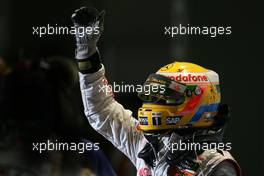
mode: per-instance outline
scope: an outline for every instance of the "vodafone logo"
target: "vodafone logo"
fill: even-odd
[[[180,82],[207,82],[209,81],[206,75],[190,74],[185,75],[181,74],[177,74],[179,75],[167,75],[169,78],[175,81]]]

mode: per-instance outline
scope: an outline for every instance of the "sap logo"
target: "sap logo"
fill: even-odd
[[[182,116],[168,116],[166,119],[166,124],[169,125],[174,125],[179,121],[181,120]]]
[[[148,118],[146,117],[139,117],[139,121],[140,125],[148,125]]]

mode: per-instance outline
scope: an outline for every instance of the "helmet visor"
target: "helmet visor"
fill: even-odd
[[[138,97],[144,102],[155,103],[176,104],[180,104],[184,102],[185,98],[184,94],[185,94],[186,89],[186,85],[175,81],[170,79],[165,76],[157,74],[150,74],[143,86],[142,92],[138,92]]]

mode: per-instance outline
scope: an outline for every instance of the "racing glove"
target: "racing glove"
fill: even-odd
[[[76,36],[75,34],[76,41],[76,45],[77,45],[75,53],[75,57],[77,61],[78,68],[80,72],[85,74],[89,73],[93,73],[97,71],[101,68],[101,61],[99,53],[97,47],[97,43],[103,31],[104,26],[103,26],[105,10],[100,12],[96,9],[91,7],[83,7],[81,8],[76,10],[71,17],[75,27],[76,31]]]

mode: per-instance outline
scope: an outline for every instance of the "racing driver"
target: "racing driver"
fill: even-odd
[[[223,132],[229,116],[228,106],[220,104],[220,91],[218,74],[211,70],[207,69],[195,64],[184,62],[176,62],[166,65],[153,74],[149,76],[143,86],[155,87],[157,88],[146,92],[142,91],[138,93],[139,98],[144,102],[138,113],[138,119],[132,118],[131,111],[127,110],[113,98],[113,94],[100,91],[102,87],[108,88],[105,76],[105,68],[101,61],[97,45],[100,35],[103,31],[104,16],[105,12],[100,12],[94,8],[82,7],[74,12],[72,19],[76,28],[83,27],[88,28],[95,32],[88,32],[84,35],[76,34],[76,59],[79,72],[80,85],[86,117],[93,128],[101,134],[128,157],[137,169],[138,176],[223,176],[240,176],[241,173],[239,165],[227,150],[227,146],[215,147],[211,148],[209,144],[222,144]],[[179,149],[182,144],[186,144],[184,150]],[[195,144],[195,148],[190,148],[191,144]]]

